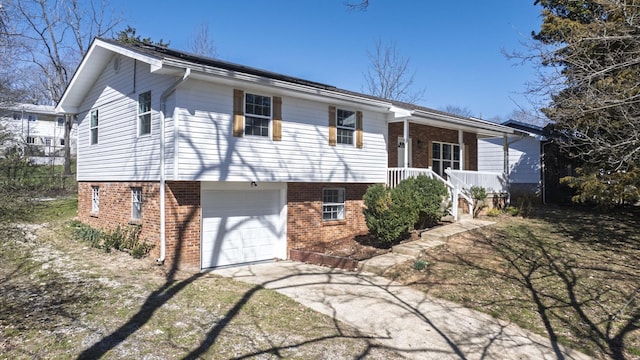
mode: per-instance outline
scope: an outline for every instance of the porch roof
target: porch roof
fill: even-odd
[[[394,118],[389,120],[389,122],[402,122],[406,119],[411,123],[417,123],[446,129],[461,130],[478,135],[478,137],[493,137],[507,135],[521,135],[525,133],[517,129],[488,121],[472,117],[465,117],[411,104],[394,102],[394,106],[398,109],[405,109],[410,108],[411,110],[396,114]]]

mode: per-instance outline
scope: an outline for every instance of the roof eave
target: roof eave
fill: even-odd
[[[86,53],[63,94],[55,109],[56,112],[69,113],[75,114],[79,112],[79,107],[90,88],[95,82],[111,59],[114,54],[120,54],[149,64],[154,72],[160,71],[163,67],[163,63],[161,59],[136,52],[128,48],[122,47],[99,39],[95,39]]]

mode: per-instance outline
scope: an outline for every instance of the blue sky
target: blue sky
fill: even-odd
[[[467,107],[476,116],[488,119],[499,115],[504,121],[514,109],[531,107],[523,95],[527,82],[535,81],[535,73],[531,67],[506,58],[501,51],[524,51],[522,43],[529,41],[531,32],[540,29],[540,6],[533,6],[533,0],[470,0],[448,1],[422,0],[372,0],[367,12],[348,11],[344,5],[345,0],[268,0],[150,1],[115,0],[109,3],[117,13],[123,12],[124,24],[132,25],[142,37],[169,41],[172,48],[189,50],[189,39],[199,24],[208,23],[210,34],[216,45],[218,58],[225,60],[323,83],[354,91],[365,92],[364,74],[369,66],[367,51],[373,51],[377,39],[395,42],[399,53],[410,59],[410,66],[415,72],[416,88],[426,90],[420,105],[442,110],[449,105]]]

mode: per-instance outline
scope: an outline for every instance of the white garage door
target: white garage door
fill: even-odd
[[[279,256],[279,251],[285,238],[281,226],[280,209],[280,190],[247,191],[205,190],[202,194],[202,231],[201,258],[202,268],[207,268],[265,260],[269,260]]]

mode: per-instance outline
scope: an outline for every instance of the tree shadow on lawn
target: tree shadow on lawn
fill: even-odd
[[[570,238],[574,241],[586,243],[607,249],[616,248],[622,250],[640,250],[640,207],[633,207],[615,208],[607,211],[578,206],[559,206],[549,205],[542,207],[533,207],[527,217],[542,220],[557,225],[554,230]]]
[[[536,311],[553,344],[559,341],[579,344],[593,352],[617,359],[623,359],[640,355],[640,283],[640,218],[637,211],[602,214],[562,207],[535,208],[530,215],[532,222],[525,219],[520,223],[474,233],[474,246],[460,251],[453,249],[446,252],[446,256],[433,261],[448,261],[454,266],[462,265],[472,273],[482,274],[478,278],[498,278],[502,287],[483,297],[475,297],[467,302],[472,306],[481,309],[493,308],[501,316],[501,308],[506,309],[514,316],[526,316],[525,311]],[[462,276],[456,286],[472,288],[481,286]],[[510,291],[514,285],[525,292]],[[489,249],[483,257],[479,248]],[[562,358],[558,348],[554,345],[558,358]]]
[[[177,266],[182,256],[182,244],[185,240],[186,227],[180,227],[176,240],[176,255],[167,273],[165,282],[148,296],[138,311],[116,330],[104,337],[82,352],[76,359],[95,359],[100,358],[123,342],[147,324],[156,312],[169,301],[194,282],[204,276],[206,273],[198,273],[183,279],[178,279],[179,273]],[[200,345],[185,355],[183,359],[193,359],[198,358],[208,351],[219,338],[222,332],[240,312],[255,294],[264,289],[267,283],[254,286],[240,297],[235,304],[206,334]],[[359,357],[363,357],[378,346],[372,343],[370,337],[365,335],[350,336],[341,332],[337,325],[338,335],[324,336],[305,340],[296,344],[289,344],[283,348],[275,347],[259,352],[277,354],[285,348],[294,348],[317,342],[322,342],[334,338],[341,338],[362,339],[368,344]],[[187,216],[187,222],[199,214],[194,207]],[[285,278],[281,278],[273,281],[279,281]],[[249,357],[259,353],[244,356]]]

